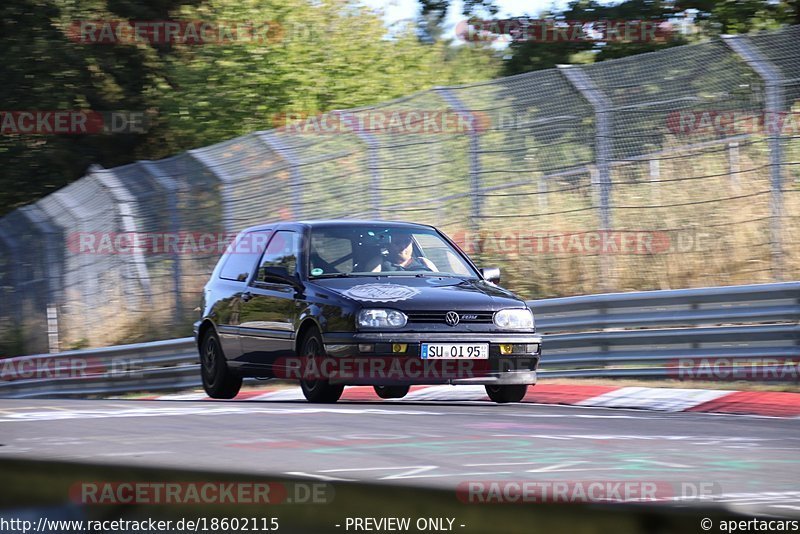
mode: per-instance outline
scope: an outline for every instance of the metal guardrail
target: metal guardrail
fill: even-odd
[[[736,364],[749,359],[764,359],[753,363],[764,377],[781,371],[786,358],[800,358],[800,282],[605,294],[529,301],[535,312],[538,330],[546,333],[540,377],[622,377],[643,378],[652,377],[688,379],[697,368],[695,363],[713,365],[713,375],[708,379],[715,380],[743,369]]]
[[[0,396],[17,398],[30,397],[86,395],[121,394],[147,391],[180,390],[200,386],[197,349],[193,337],[93,349],[67,351],[56,354],[32,355],[0,360]]]
[[[535,310],[538,327],[548,332],[559,331],[646,326],[653,324],[694,326],[730,323],[797,322],[800,318],[800,282],[762,284],[688,289],[616,293],[527,301]]]
[[[688,378],[680,374],[682,361],[714,360],[717,374],[735,371],[737,361],[764,358],[758,365],[761,372],[780,371],[787,358],[800,359],[800,282],[605,294],[529,301],[535,312],[538,330],[544,334],[544,351],[540,373],[541,377],[575,377]],[[200,385],[196,346],[192,337],[171,340],[12,358],[0,361],[0,397],[24,397],[118,394],[193,388]]]

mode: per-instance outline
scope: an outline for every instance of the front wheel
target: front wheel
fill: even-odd
[[[486,385],[485,387],[487,394],[491,400],[497,403],[504,403],[519,402],[526,396],[528,385],[523,384],[521,385],[499,385],[495,386],[491,385]]]
[[[313,380],[301,379],[300,384],[303,394],[307,401],[314,403],[334,403],[338,401],[342,394],[344,389],[344,385],[331,385],[327,380]],[[323,345],[320,335],[312,329],[304,338],[301,344],[301,354],[306,358],[313,358],[322,356],[323,352]]]
[[[201,373],[203,388],[208,396],[215,399],[233,399],[238,393],[242,384],[242,378],[231,373],[227,365],[217,334],[211,329],[204,335],[201,347]]]
[[[410,386],[395,386],[375,385],[374,388],[375,392],[380,398],[385,399],[403,398],[407,395],[410,389]]]

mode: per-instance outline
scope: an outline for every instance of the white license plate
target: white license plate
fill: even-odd
[[[471,343],[438,344],[430,343],[423,343],[421,347],[421,359],[488,359],[488,344]]]

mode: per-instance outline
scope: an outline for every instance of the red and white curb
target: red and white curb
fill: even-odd
[[[530,388],[523,402],[528,403],[651,410],[671,412],[696,412],[753,415],[780,417],[800,417],[800,393],[716,390],[637,387],[621,387],[598,385],[557,384],[540,384]],[[414,386],[406,397],[391,402],[448,401],[489,401],[483,386]],[[305,400],[299,388],[266,389],[242,391],[234,401],[286,401]],[[385,402],[375,394],[372,387],[364,386],[346,387],[341,400]],[[147,398],[154,400],[207,400],[205,393],[181,393]]]

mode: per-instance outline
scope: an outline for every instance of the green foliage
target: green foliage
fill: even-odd
[[[170,8],[170,2],[162,1],[162,9],[133,8],[120,12],[110,10],[105,1],[6,0],[0,4],[3,32],[0,42],[0,61],[3,65],[4,82],[0,87],[0,100],[3,110],[146,110],[153,105],[153,92],[161,76],[159,58],[155,50],[142,46],[89,46],[70,41],[65,33],[71,21],[88,18],[101,19],[119,19],[125,16],[146,19],[161,16]],[[103,136],[45,135],[2,135],[0,141],[0,213],[45,195],[79,177],[92,162],[109,167],[131,161],[145,139],[140,135]]]
[[[745,33],[756,30],[777,28],[784,25],[800,23],[800,10],[797,3],[790,0],[681,0],[675,1],[649,0],[627,0],[620,2],[608,3],[595,0],[572,0],[564,10],[529,14],[529,18],[550,19],[572,21],[631,21],[635,20],[656,21],[668,20],[689,31],[673,33],[667,40],[649,42],[539,42],[531,40],[511,43],[506,54],[504,73],[509,75],[555,67],[559,64],[584,63],[590,60],[596,62],[644,53],[701,40],[724,33]],[[465,14],[479,18],[485,15],[487,8],[484,2],[477,0],[465,5]],[[446,11],[449,2],[431,2],[420,0],[425,13],[426,6],[435,4],[436,9]]]
[[[690,9],[698,9],[697,22],[705,34],[727,34],[746,33],[753,30],[774,29],[787,24],[800,24],[800,9],[797,2],[793,0],[778,0],[774,1],[752,0],[678,0],[675,4],[675,11],[684,11]]]
[[[219,142],[251,131],[272,128],[274,116],[288,112],[312,113],[372,104],[435,86],[490,79],[499,73],[499,63],[490,51],[466,48],[455,51],[444,43],[422,44],[411,26],[389,37],[381,17],[355,0],[206,0],[151,0],[147,2],[122,2],[106,0],[7,0],[0,7],[4,28],[0,51],[6,74],[0,93],[4,110],[127,110],[147,113],[149,120],[146,134],[102,135],[25,135],[0,137],[0,214],[45,195],[81,177],[93,162],[107,168],[143,159],[158,159],[184,150]],[[201,20],[227,25],[250,22],[277,22],[280,30],[275,39],[199,45],[131,43],[127,44],[85,44],[69,40],[67,31],[74,20]]]
[[[0,96],[4,110],[93,110],[145,112],[150,120],[145,134],[41,135],[0,136],[0,215],[50,193],[82,176],[91,163],[109,168],[141,159],[156,159],[273,126],[281,113],[315,113],[374,104],[440,85],[460,84],[573,63],[589,63],[656,50],[722,33],[738,33],[800,22],[798,4],[789,0],[630,0],[609,4],[595,0],[572,0],[564,10],[530,15],[568,20],[690,20],[693,31],[662,43],[511,43],[502,62],[497,58],[497,51],[481,43],[458,47],[440,39],[442,22],[451,4],[449,0],[422,0],[419,23],[387,32],[381,17],[356,0],[123,0],[5,0],[0,7],[4,27],[0,49],[5,74]],[[197,45],[144,44],[88,45],[69,40],[67,29],[77,20],[126,20],[184,19],[226,23],[271,21],[281,29],[277,38],[266,41]],[[462,3],[464,16],[497,17],[497,6],[490,0],[468,0]]]
[[[69,344],[67,350],[80,350],[88,348],[91,346],[89,340],[85,338],[81,338]]]
[[[20,326],[15,324],[13,325],[7,325],[0,337],[0,359],[25,354],[25,337],[23,328]]]
[[[275,117],[283,113],[316,113],[377,103],[435,86],[490,78],[498,72],[490,54],[477,50],[460,50],[453,54],[444,43],[428,45],[419,42],[411,26],[388,40],[381,17],[352,1],[325,0],[310,7],[306,0],[247,3],[229,0],[210,0],[197,7],[183,7],[179,19],[206,19],[213,13],[222,20],[274,20],[280,25],[282,36],[275,43],[263,45],[245,43],[228,46],[178,46],[169,60],[170,78],[179,89],[165,93],[162,109],[169,122],[168,130],[179,135],[171,151],[213,143],[272,125]]]
[[[616,42],[600,43],[592,41],[566,42],[540,42],[532,41],[514,42],[509,46],[510,57],[505,64],[505,74],[513,74],[556,67],[560,64],[595,62],[623,57],[680,45],[688,43],[686,37],[675,33],[666,39],[649,42]],[[661,21],[675,15],[670,3],[647,0],[629,0],[614,4],[601,3],[594,0],[573,0],[564,11],[544,13],[541,18],[552,18],[570,21]]]

